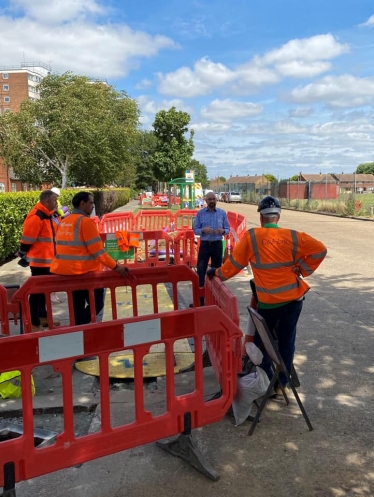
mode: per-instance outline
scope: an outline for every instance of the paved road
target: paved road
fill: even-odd
[[[179,460],[161,451],[152,444],[140,447],[85,464],[79,469],[71,469],[19,484],[17,491],[17,497],[69,496],[74,497],[174,496],[219,497],[235,496],[268,497],[372,497],[374,493],[374,444],[373,421],[374,410],[373,317],[373,257],[374,223],[284,210],[280,225],[305,231],[322,240],[328,246],[328,256],[316,274],[310,280],[311,290],[307,296],[298,331],[296,365],[302,383],[300,393],[315,429],[309,432],[294,402],[287,408],[281,400],[269,404],[253,436],[247,437],[248,424],[235,428],[226,417],[222,422],[194,431],[195,442],[222,476],[217,484],[209,481]],[[240,276],[227,283],[238,297],[243,319],[249,298],[248,276]],[[258,215],[254,206],[218,204],[225,208],[246,214],[249,226],[258,226]],[[127,404],[118,402],[112,406],[112,417],[120,423]]]

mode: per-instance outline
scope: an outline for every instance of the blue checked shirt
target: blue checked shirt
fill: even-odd
[[[210,211],[207,207],[198,211],[195,221],[194,226],[194,233],[201,237],[201,241],[217,241],[222,240],[222,236],[229,234],[230,228],[226,212],[219,208],[215,208],[214,211]],[[210,226],[213,230],[222,229],[222,227],[225,231],[224,235],[216,234],[212,234],[202,233],[202,229]]]

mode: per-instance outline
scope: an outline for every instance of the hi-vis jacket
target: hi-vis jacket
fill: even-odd
[[[117,243],[121,251],[124,252],[128,251],[131,247],[138,248],[139,248],[140,234],[138,233],[130,232],[123,230],[115,233],[116,235]]]
[[[21,249],[27,253],[26,258],[30,266],[45,267],[49,267],[55,255],[55,233],[57,229],[57,225],[53,222],[52,217],[54,211],[48,211],[39,201],[32,210],[28,214],[24,222],[23,231],[21,241]]]
[[[117,264],[106,252],[94,221],[80,210],[75,210],[67,218],[62,220],[56,238],[56,255],[51,265],[50,272],[62,275],[78,275],[93,271],[101,271],[101,263],[111,269],[115,268]]]
[[[305,233],[287,229],[279,228],[274,224],[272,227],[253,228],[247,231],[223,266],[216,271],[216,275],[223,281],[229,279],[249,264],[252,269],[259,301],[264,304],[278,304],[299,299],[309,290],[308,284],[294,272],[293,268],[299,268],[300,274],[304,277],[311,275],[318,267],[326,256],[327,250],[324,244]]]
[[[20,398],[22,395],[22,391],[21,372],[17,370],[16,370],[0,374],[0,398]],[[33,378],[31,375],[31,385],[32,395],[35,396],[35,387]]]

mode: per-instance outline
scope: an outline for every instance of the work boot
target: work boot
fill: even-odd
[[[31,331],[34,332],[44,331],[43,328],[43,326],[39,325],[40,326],[34,325],[31,326]]]
[[[45,317],[40,317],[40,323],[42,327],[48,327],[48,319]],[[53,320],[53,325],[56,326],[60,326],[60,321],[58,320]]]

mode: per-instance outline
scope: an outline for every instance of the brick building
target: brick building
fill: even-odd
[[[40,98],[37,90],[37,86],[45,76],[51,72],[50,66],[41,62],[25,62],[18,66],[10,66],[0,67],[0,114],[7,112],[19,112],[22,101],[29,100],[36,100]],[[17,179],[11,168],[7,169],[0,159],[0,192],[19,191],[26,191],[32,189],[32,185],[26,184]]]
[[[374,193],[374,174],[358,174],[354,173],[350,174],[343,174],[333,174],[333,176],[339,183],[340,193]]]
[[[300,174],[297,181],[284,180],[279,183],[279,197],[291,200],[295,199],[320,200],[326,200],[337,199],[339,196],[339,191],[338,180],[334,178],[332,174]]]

